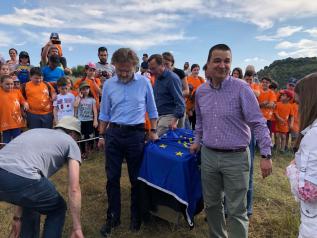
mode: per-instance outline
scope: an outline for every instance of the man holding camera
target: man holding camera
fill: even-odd
[[[59,57],[60,65],[61,66],[65,69],[67,68],[67,62],[65,57],[63,57],[61,42],[58,33],[51,33],[49,42],[42,48],[41,58],[41,62],[40,63],[42,68],[48,64],[48,60],[50,56],[55,55]]]
[[[99,62],[96,63],[97,74],[96,76],[101,79],[102,83],[103,82],[113,76],[115,72],[115,67],[111,64],[107,62],[108,56],[108,52],[106,47],[100,47],[99,46],[98,51]]]

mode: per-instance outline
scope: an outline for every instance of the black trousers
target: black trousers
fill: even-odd
[[[127,163],[129,178],[131,185],[131,221],[140,221],[140,209],[138,203],[138,181],[137,179],[140,166],[143,158],[143,154],[145,134],[144,130],[140,129],[118,128],[108,128],[105,136],[106,144],[105,148],[106,162],[106,167],[105,167],[107,179],[106,189],[108,198],[108,202],[107,219],[120,220],[121,212],[121,203],[120,184],[121,170],[123,159],[125,159]]]

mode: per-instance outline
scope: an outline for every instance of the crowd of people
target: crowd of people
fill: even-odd
[[[306,81],[317,80],[315,75],[299,81],[293,78],[289,80],[285,89],[279,90],[278,84],[267,76],[258,80],[254,66],[247,66],[244,75],[241,68],[231,69],[232,52],[228,46],[223,44],[215,45],[210,49],[206,63],[203,67],[204,77],[200,76],[200,65],[185,62],[183,69],[176,68],[173,54],[169,52],[149,56],[144,52],[141,65],[137,54],[129,48],[120,48],[113,53],[111,62],[108,62],[108,49],[102,46],[98,50],[99,63],[87,62],[82,78],[74,78],[63,55],[61,42],[57,33],[52,33],[49,42],[42,48],[40,67],[31,65],[30,57],[26,51],[9,50],[10,60],[1,62],[0,71],[1,86],[0,91],[0,128],[4,147],[0,152],[0,176],[11,176],[12,183],[6,184],[1,178],[0,189],[0,201],[6,201],[17,205],[12,233],[24,237],[35,237],[39,232],[39,214],[47,215],[44,231],[44,237],[61,237],[66,209],[64,200],[47,179],[59,169],[66,160],[69,165],[70,187],[70,203],[73,220],[73,230],[72,237],[83,237],[78,213],[80,213],[79,163],[97,148],[105,148],[108,204],[106,220],[100,231],[103,236],[107,237],[113,228],[120,225],[121,208],[120,181],[123,159],[127,162],[129,177],[131,184],[131,218],[130,229],[135,232],[140,229],[142,218],[139,212],[138,193],[138,171],[142,161],[144,144],[149,140],[156,140],[170,129],[183,128],[195,130],[195,139],[190,148],[191,153],[201,152],[201,171],[203,194],[210,237],[248,237],[248,218],[252,215],[253,177],[253,163],[256,144],[259,148],[261,156],[260,166],[263,179],[272,173],[271,149],[283,154],[288,150],[301,151],[302,136],[299,132],[312,124],[317,117],[312,113],[302,116],[303,112],[307,113],[317,105],[313,98],[307,99],[306,109],[299,109],[299,103],[305,95],[302,91],[296,92],[297,85],[303,85]],[[1,191],[8,191],[15,186],[24,186],[40,178],[41,182],[34,192],[49,186],[55,191],[41,195],[30,202],[21,199],[21,193],[15,190],[9,196]],[[310,188],[317,190],[317,176],[312,172],[312,180],[307,179],[300,171],[302,181],[309,181]],[[74,139],[79,140],[81,135],[80,151],[64,134],[70,135]],[[300,162],[306,151],[297,156],[296,164]],[[45,196],[56,196],[44,205]],[[306,208],[316,212],[316,205]],[[12,165],[5,162],[9,157],[13,161]],[[39,143],[47,144],[40,148],[36,148]],[[28,162],[27,157],[32,157],[32,162]],[[312,196],[316,202],[317,195]],[[60,220],[54,224],[55,218]],[[299,95],[299,101],[294,95]],[[308,219],[302,222],[312,222]],[[22,226],[17,225],[22,221]],[[29,193],[25,196],[33,196]]]

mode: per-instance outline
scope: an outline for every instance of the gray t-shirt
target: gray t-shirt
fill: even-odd
[[[97,103],[96,102],[94,98],[90,97],[85,97],[87,98],[81,98],[80,102],[78,106],[78,112],[77,116],[80,121],[93,121],[93,105]]]
[[[102,64],[100,62],[96,63],[96,68],[99,74],[100,73],[104,71],[108,72],[109,78],[113,76],[114,76],[115,72],[115,68],[112,64],[106,63],[107,64]],[[103,80],[106,80],[107,78],[103,76],[99,77]]]
[[[25,178],[34,179],[39,179],[43,176],[48,178],[58,171],[69,159],[78,160],[81,164],[81,155],[79,147],[74,139],[63,131],[58,129],[57,130],[40,128],[41,129],[32,129],[25,132],[13,140],[2,149],[0,151],[0,168]]]

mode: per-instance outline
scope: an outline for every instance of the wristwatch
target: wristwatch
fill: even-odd
[[[272,159],[271,158],[271,155],[267,154],[269,155],[261,155],[261,158],[268,160]]]
[[[150,132],[157,133],[157,129],[155,128],[153,128],[149,130],[152,131]]]

